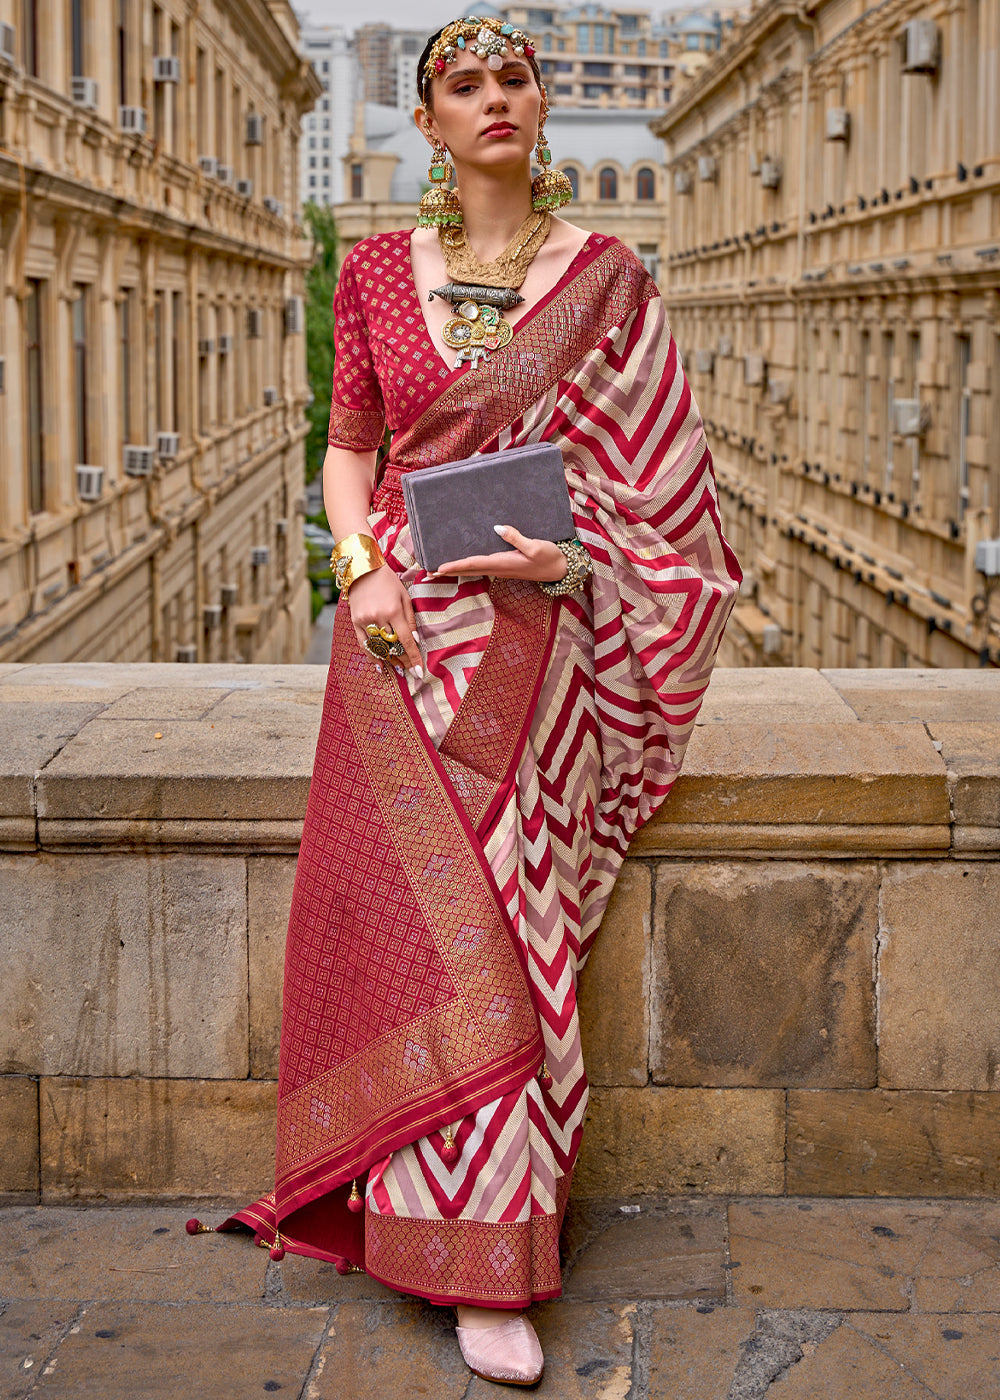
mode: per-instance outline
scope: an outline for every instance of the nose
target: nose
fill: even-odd
[[[508,94],[497,78],[491,74],[488,80],[484,83],[483,92],[483,103],[485,111],[490,112],[497,110],[508,110]]]

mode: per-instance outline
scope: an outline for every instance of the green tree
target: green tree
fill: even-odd
[[[309,482],[320,471],[326,450],[334,358],[334,319],[333,302],[338,272],[338,233],[331,208],[309,201],[304,205],[304,218],[313,236],[316,247],[314,264],[306,276],[306,333],[307,377],[314,397],[306,412],[310,427],[306,442],[306,478]]]

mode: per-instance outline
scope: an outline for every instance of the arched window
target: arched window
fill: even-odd
[[[363,165],[360,163],[352,163],[350,170],[351,180],[351,200],[361,200],[363,197]]]
[[[616,200],[618,196],[616,171],[610,167],[603,167],[599,173],[599,200]]]
[[[579,172],[574,166],[565,166],[563,172],[569,181],[573,194],[574,199],[579,199]]]
[[[655,178],[653,170],[648,167],[643,167],[637,172],[636,181],[636,198],[640,201],[653,201],[655,197]]]

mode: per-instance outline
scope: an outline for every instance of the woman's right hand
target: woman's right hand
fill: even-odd
[[[351,618],[359,645],[366,655],[370,655],[365,644],[367,626],[373,624],[381,628],[394,629],[405,649],[405,656],[398,658],[398,662],[415,672],[419,679],[423,677],[422,658],[415,637],[416,622],[411,600],[405,587],[389,564],[385,564],[351,583],[349,590],[349,603]]]

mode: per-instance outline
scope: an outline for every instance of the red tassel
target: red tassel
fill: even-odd
[[[349,1210],[354,1213],[358,1213],[362,1211],[364,1207],[364,1202],[358,1190],[356,1180],[352,1182],[352,1189],[347,1204]]]
[[[441,1159],[447,1165],[453,1165],[458,1159],[460,1154],[459,1149],[453,1138],[450,1128],[447,1128],[445,1136],[445,1141],[441,1150]]]
[[[543,1089],[550,1089],[553,1084],[553,1078],[544,1061],[538,1075],[538,1079],[540,1084]]]
[[[186,1230],[189,1235],[195,1235],[203,1233],[214,1233],[215,1231],[213,1227],[204,1224],[196,1218],[191,1218],[186,1223]]]
[[[275,1243],[270,1250],[270,1258],[279,1263],[285,1256],[286,1250],[280,1242],[280,1237],[276,1237]]]

